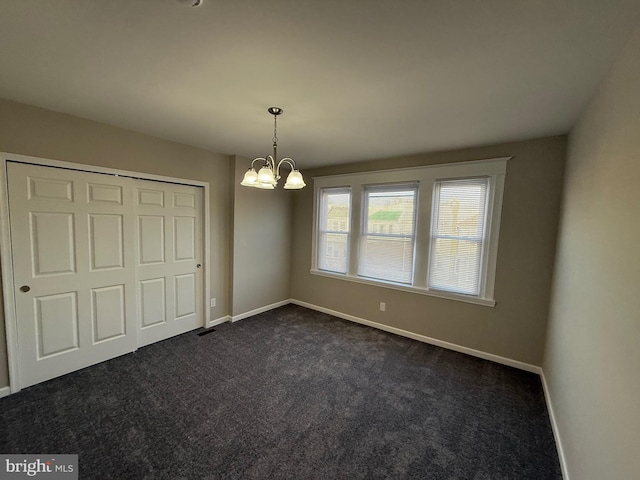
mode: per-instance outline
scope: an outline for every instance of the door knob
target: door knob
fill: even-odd
[[[28,285],[24,285],[20,287],[20,291],[24,292],[25,293],[30,291],[30,287]]]
[[[199,268],[201,267],[201,264],[197,264],[196,267]]]

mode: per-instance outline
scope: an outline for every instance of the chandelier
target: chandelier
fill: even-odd
[[[274,189],[280,178],[280,168],[283,163],[287,164],[292,168],[287,178],[283,189],[301,189],[306,186],[301,173],[295,167],[295,163],[293,159],[286,157],[277,162],[277,116],[282,114],[283,110],[278,107],[269,107],[268,112],[274,116],[273,154],[266,157],[258,157],[253,160],[250,167],[245,174],[243,179],[240,185],[264,189]],[[254,165],[258,161],[263,162],[262,168],[256,172]]]

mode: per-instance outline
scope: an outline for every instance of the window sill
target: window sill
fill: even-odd
[[[359,277],[348,275],[327,272],[321,270],[311,269],[310,272],[312,275],[316,275],[334,279],[369,285],[397,290],[451,300],[474,304],[489,307],[495,307],[496,303],[495,300],[468,296],[466,295],[448,292],[430,290],[426,288],[417,287],[390,282],[371,280]]]

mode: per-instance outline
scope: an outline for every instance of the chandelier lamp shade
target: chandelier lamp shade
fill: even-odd
[[[280,167],[284,164],[288,165],[291,169],[285,182],[284,189],[301,189],[306,186],[301,173],[296,168],[294,160],[288,157],[277,160],[277,116],[282,114],[283,110],[278,107],[269,107],[268,112],[274,116],[273,154],[266,157],[258,157],[253,160],[250,167],[245,174],[243,179],[240,185],[263,189],[274,189],[280,178]],[[256,162],[263,162],[261,167],[257,172],[254,166]]]

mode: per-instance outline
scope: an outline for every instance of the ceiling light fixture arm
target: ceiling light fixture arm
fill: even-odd
[[[288,157],[282,159],[276,164],[274,158],[276,158],[269,155],[266,157],[258,157],[252,160],[251,165],[249,170],[255,170],[254,166],[255,162],[263,162],[263,166],[266,166],[274,171],[275,177],[278,181],[281,177],[280,172],[280,168],[283,163],[289,165],[292,171],[296,170],[295,162],[292,158]]]

